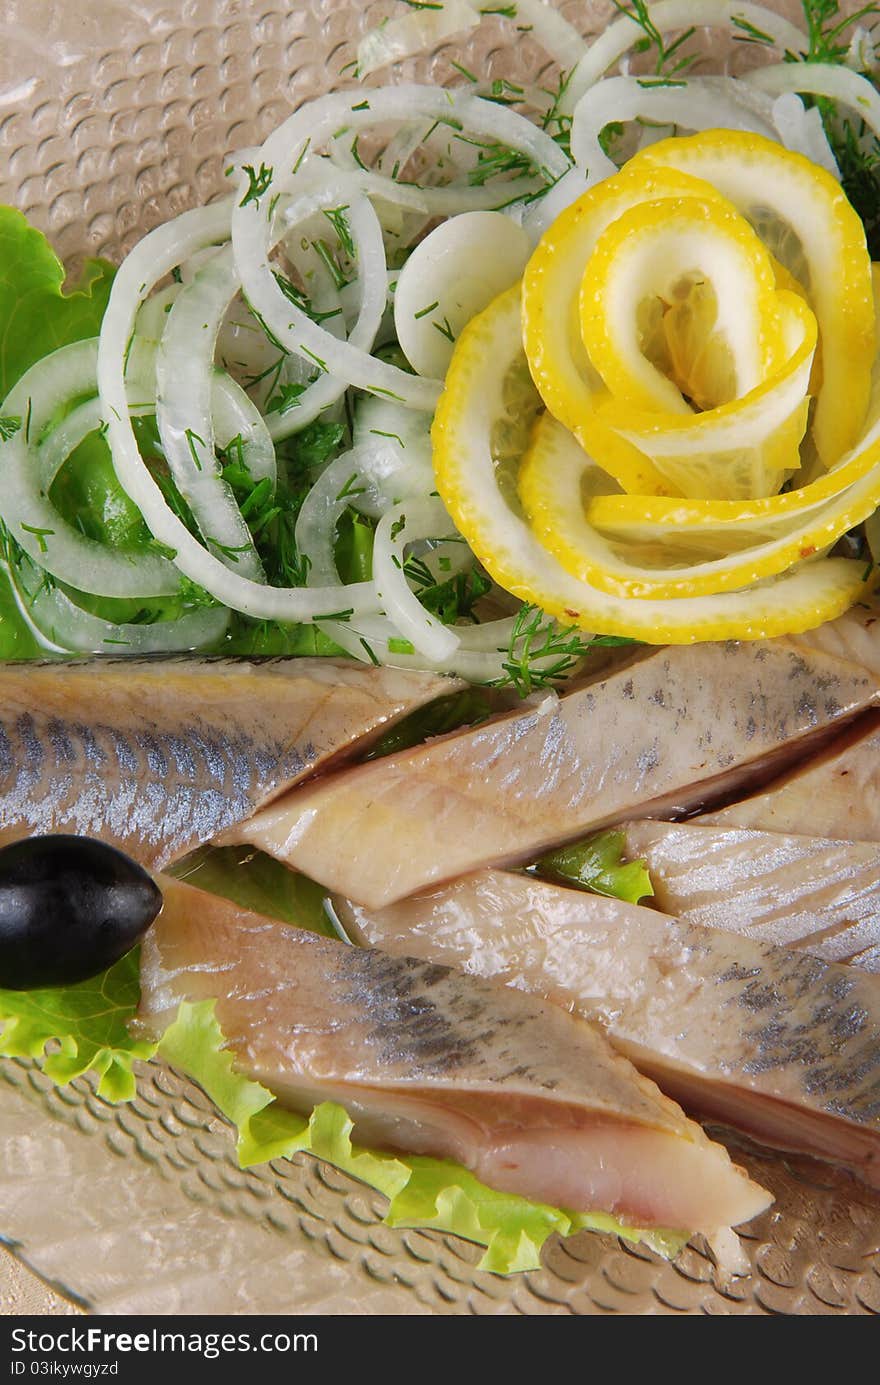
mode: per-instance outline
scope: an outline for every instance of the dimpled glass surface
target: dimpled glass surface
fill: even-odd
[[[57,1090],[30,1061],[0,1061],[0,1239],[65,1300],[100,1313],[555,1314],[863,1314],[880,1312],[880,1198],[825,1168],[737,1146],[736,1157],[777,1196],[775,1206],[742,1234],[751,1276],[724,1282],[702,1246],[689,1246],[673,1265],[607,1237],[586,1234],[547,1244],[541,1270],[504,1279],[476,1270],[481,1252],[456,1238],[383,1226],[383,1198],[306,1155],[241,1172],[229,1129],[197,1087],[157,1064],[141,1065],[137,1100],[115,1107],[98,1098],[88,1078]],[[224,154],[258,143],[293,107],[343,82],[360,34],[403,7],[392,3],[341,3],[337,0],[190,0],[172,5],[156,0],[2,0],[0,7],[0,199],[21,208],[46,234],[72,269],[86,254],[118,258],[150,228],[222,191]],[[462,41],[396,67],[394,79],[460,81],[451,58],[482,74],[527,80],[553,68],[531,39],[497,16]],[[585,33],[604,25],[614,6],[568,2],[558,6]]]

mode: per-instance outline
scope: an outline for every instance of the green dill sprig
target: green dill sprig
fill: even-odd
[[[54,529],[30,525],[24,522],[20,522],[20,528],[24,531],[36,537],[40,552],[44,554],[48,552],[48,546],[46,542],[46,538],[55,535]]]
[[[242,171],[248,175],[249,185],[238,206],[243,207],[252,202],[258,203],[260,199],[268,189],[272,182],[273,176],[273,169],[261,162],[260,168],[257,172],[252,165],[243,165]]]
[[[555,620],[548,618],[537,606],[525,604],[515,618],[505,659],[501,662],[505,673],[491,684],[497,687],[513,686],[522,698],[542,689],[553,688],[565,679],[592,650],[604,646],[633,645],[639,642],[624,637],[608,636],[584,636],[574,627],[561,627]]]
[[[644,37],[634,45],[634,51],[640,53],[653,52],[655,75],[671,77],[686,70],[695,60],[696,54],[682,54],[681,49],[696,32],[695,26],[687,27],[672,43],[667,44],[662,33],[653,20],[646,0],[634,0],[631,6],[620,0],[611,0],[620,14],[627,17],[643,31]]]
[[[817,108],[840,172],[843,190],[864,224],[869,251],[873,260],[880,255],[880,143],[860,119],[842,115],[835,100],[804,94],[802,98],[807,106]],[[808,52],[803,55],[786,54],[786,60],[844,64],[849,56],[852,26],[869,16],[880,16],[880,6],[874,3],[864,5],[852,14],[841,16],[838,0],[801,0],[809,41]],[[871,74],[865,71],[864,76],[871,80]]]
[[[18,416],[7,415],[9,416],[0,416],[0,441],[8,441],[22,428],[22,419]]]
[[[414,588],[421,604],[445,625],[454,625],[464,620],[479,624],[475,609],[479,602],[491,589],[491,580],[476,566],[439,581],[423,558],[411,555],[403,564],[403,572]],[[444,560],[440,557],[438,564],[442,569]]]
[[[356,249],[346,214],[350,209],[347,204],[336,208],[324,209],[323,214],[333,227],[336,233],[343,250],[353,260],[356,256]]]
[[[848,54],[851,38],[849,31],[860,20],[870,15],[879,15],[880,11],[875,3],[866,4],[854,13],[841,17],[838,0],[801,0],[809,41],[809,49],[805,57],[805,61],[840,64]]]
[[[337,290],[341,289],[347,286],[350,280],[332,248],[324,239],[320,238],[312,242],[313,248],[327,269]]]
[[[318,325],[340,315],[343,310],[339,307],[326,311],[317,310],[308,296],[291,281],[279,272],[273,270],[273,277],[281,290],[289,301]]]

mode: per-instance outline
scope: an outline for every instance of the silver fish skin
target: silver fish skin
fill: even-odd
[[[164,865],[252,813],[306,775],[364,744],[402,716],[461,685],[442,677],[321,658],[249,660],[214,658],[129,659],[107,657],[71,662],[0,665],[0,844],[34,834],[65,832],[98,837],[122,849],[145,865]]]
[[[666,823],[643,820],[622,825],[627,859],[644,859],[653,884],[655,906],[685,922],[734,932],[830,960],[880,973],[880,843],[839,841],[788,834],[701,825],[701,821]]]
[[[802,763],[776,777],[762,791],[740,799],[719,810],[700,814],[694,821],[707,826],[763,830],[777,833],[808,834],[824,838],[880,843],[880,718],[873,713],[859,719],[852,727],[814,757],[806,757]]]
[[[660,649],[579,689],[380,760],[330,775],[295,790],[227,836],[228,842],[250,842],[348,898],[378,908],[436,883],[490,865],[517,864],[600,826],[634,816],[677,816],[715,801],[803,753],[805,747],[874,704],[880,691],[877,679],[863,669],[817,651],[801,651],[786,639],[763,643],[707,644]]]
[[[654,910],[541,882],[523,873],[486,871],[381,910],[369,910],[336,897],[333,904],[349,936],[392,953],[401,952],[464,969],[548,999],[602,1026],[615,1048],[689,1110],[724,1121],[770,1145],[806,1153],[847,1167],[868,1183],[880,1187],[880,978],[739,935],[681,922]]]
[[[706,1134],[611,1048],[601,1031],[553,1006],[443,966],[351,946],[269,920],[175,880],[163,879],[164,909],[142,945],[140,1027],[159,1034],[183,1000],[216,999],[216,1015],[238,1067],[296,1109],[307,1110],[323,1098],[343,1103],[354,1121],[356,1140],[367,1145],[454,1159],[492,1186],[578,1210],[610,1210],[639,1225],[711,1230],[750,1219],[771,1200]]]

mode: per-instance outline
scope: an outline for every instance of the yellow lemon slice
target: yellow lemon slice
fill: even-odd
[[[580,289],[581,336],[591,363],[620,404],[678,414],[692,414],[694,406],[709,411],[756,388],[782,358],[782,337],[776,311],[776,281],[771,257],[746,221],[730,206],[701,196],[645,202],[620,215],[601,236],[587,264]],[[659,365],[650,359],[639,312],[658,304],[666,349]],[[696,314],[690,304],[696,288],[703,288]]]
[[[880,348],[872,366],[870,398],[864,432],[856,448],[843,456],[835,466],[808,484],[781,494],[736,500],[680,498],[671,502],[663,497],[610,495],[590,501],[587,508],[589,522],[616,539],[642,543],[674,544],[685,530],[688,534],[687,543],[702,547],[711,542],[719,552],[724,544],[742,547],[745,534],[750,545],[775,536],[791,521],[814,512],[823,502],[866,478],[867,492],[880,505]],[[870,266],[875,307],[880,312],[880,265]],[[625,419],[635,442],[641,442],[638,417],[629,411]],[[642,424],[646,430],[656,425],[649,417]],[[612,416],[612,423],[619,424],[625,421]]]
[[[709,183],[741,212],[767,243],[772,252],[800,282],[818,321],[821,346],[821,385],[816,402],[813,431],[819,455],[829,467],[858,441],[868,405],[871,369],[875,348],[875,319],[870,266],[863,224],[834,177],[808,160],[756,134],[722,130],[664,140],[641,151],[627,165],[628,174],[637,179],[658,168],[673,169]]]
[[[873,511],[878,483],[873,477],[816,507],[808,518],[795,512],[777,520],[772,532],[751,533],[746,525],[722,532],[682,525],[661,530],[631,524],[625,532],[602,532],[594,519],[604,501],[594,500],[585,516],[584,503],[608,490],[608,479],[560,423],[545,414],[537,424],[519,475],[519,492],[523,509],[537,539],[572,576],[605,591],[625,596],[654,599],[696,596],[741,589],[785,571],[827,549],[842,534]]]
[[[799,446],[806,430],[809,404],[808,391],[817,337],[817,320],[801,298],[787,291],[773,292],[774,323],[781,338],[782,366],[743,396],[705,412],[670,418],[652,411],[637,409],[612,397],[600,406],[600,416],[619,436],[641,450],[681,493],[690,497],[730,499],[772,495],[800,464]]]
[[[843,612],[866,591],[862,564],[845,558],[800,563],[781,576],[742,590],[667,599],[644,599],[617,596],[571,576],[537,537],[507,487],[501,484],[491,441],[494,422],[505,415],[510,375],[521,377],[522,366],[520,293],[517,287],[498,298],[464,330],[454,352],[432,428],[435,472],[440,494],[457,527],[493,578],[513,595],[536,604],[563,623],[602,633],[632,637],[654,643],[679,643],[728,638],[754,639],[809,629]]]
[[[607,428],[598,415],[598,406],[610,397],[607,387],[590,360],[580,338],[579,295],[585,269],[603,232],[625,212],[643,203],[661,199],[694,196],[704,200],[724,201],[711,186],[675,171],[659,168],[631,176],[627,169],[597,185],[564,211],[550,227],[526,267],[522,295],[522,335],[532,377],[548,410],[574,433],[586,450],[601,456],[605,467],[626,490],[644,494],[676,494],[676,489],[639,450]]]

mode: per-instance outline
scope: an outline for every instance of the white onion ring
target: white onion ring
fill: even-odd
[[[404,572],[405,550],[411,543],[433,536],[452,527],[440,500],[407,501],[406,508],[391,509],[380,520],[375,533],[373,553],[373,573],[377,588],[377,596],[388,618],[403,637],[411,642],[418,653],[435,662],[447,665],[459,646],[459,636],[453,628],[445,626],[425,609],[409,586]]]
[[[126,406],[123,361],[138,309],[154,284],[199,249],[225,239],[229,211],[228,203],[219,203],[197,211],[188,212],[146,236],[127,257],[117,272],[104,318],[99,345],[97,379],[117,476],[157,539],[175,551],[176,567],[225,605],[257,618],[294,622],[308,621],[343,608],[365,609],[375,604],[374,583],[340,585],[324,590],[312,588],[275,588],[255,583],[229,570],[202,547],[170,509],[139,453]]]
[[[251,580],[265,582],[265,576],[248,527],[228,485],[223,481],[216,452],[211,402],[213,366],[218,333],[232,297],[238,292],[231,251],[228,246],[210,257],[173,301],[156,355],[156,420],[167,464],[178,491],[186,502],[205,540],[218,548],[220,561]]]
[[[805,55],[809,50],[809,40],[801,30],[778,14],[761,5],[728,0],[701,0],[698,9],[692,0],[658,0],[647,7],[651,21],[661,34],[697,27],[735,29],[734,20],[738,18],[767,34],[779,51]],[[570,115],[583,94],[591,87],[640,40],[645,38],[645,31],[633,17],[623,14],[595,38],[572,72],[560,102],[560,112]]]
[[[612,121],[628,122],[642,117],[694,130],[721,128],[750,131],[775,140],[776,134],[771,117],[772,102],[767,101],[767,119],[763,119],[736,94],[738,85],[729,79],[691,78],[676,86],[643,86],[636,77],[617,76],[605,79],[588,89],[575,107],[571,132],[571,150],[576,166],[582,170],[590,186],[618,172],[617,166],[602,150],[599,138],[603,129]]]
[[[100,595],[135,597],[169,595],[179,590],[179,576],[170,561],[157,555],[115,550],[89,538],[64,519],[41,490],[37,444],[45,427],[72,399],[92,393],[95,385],[96,340],[91,339],[60,348],[31,367],[18,381],[3,404],[4,413],[22,418],[22,426],[3,446],[3,486],[0,492],[0,515],[15,541],[37,565],[76,589]],[[122,367],[124,346],[119,356],[121,405],[127,422],[128,410]]]
[[[309,560],[308,581],[310,585],[322,586],[340,582],[334,555],[336,526],[341,515],[358,497],[354,492],[366,483],[360,468],[360,451],[355,448],[343,453],[327,466],[310,490],[300,510],[295,527],[295,542],[299,554]],[[371,606],[362,605],[361,609],[379,609],[373,582],[374,599]],[[347,609],[351,603],[343,602],[338,609]],[[343,592],[352,588],[342,586]],[[356,487],[348,484],[356,480]]]
[[[357,47],[357,73],[361,78],[385,66],[426,51],[444,40],[471,30],[480,23],[480,15],[467,0],[445,0],[444,4],[432,10],[412,12],[367,31]]]
[[[172,653],[214,647],[223,636],[229,624],[229,611],[218,606],[192,611],[174,619],[141,624],[109,622],[85,610],[58,588],[44,585],[34,593],[26,595],[18,590],[19,605],[28,607],[29,623],[41,639],[60,650],[87,653],[107,653],[117,651],[132,654]],[[19,585],[10,572],[10,580],[17,589]]]
[[[789,92],[827,97],[849,108],[880,138],[880,95],[868,79],[844,66],[815,62],[775,64],[750,73],[742,80],[763,92],[776,96]]]
[[[350,94],[334,93],[311,103],[287,119],[268,139],[260,151],[261,162],[273,169],[273,195],[290,191],[312,144],[319,148],[345,124],[354,132],[388,120],[411,120],[414,112],[440,121],[456,120],[469,129],[523,152],[540,168],[545,168],[551,180],[568,170],[569,160],[550,137],[514,112],[466,93],[409,85],[373,92],[365,110],[354,109]],[[419,379],[340,342],[288,302],[273,278],[269,257],[271,238],[267,197],[248,200],[246,183],[241,181],[239,198],[232,211],[232,237],[238,271],[249,302],[280,342],[293,351],[325,359],[330,369],[361,389],[399,399],[411,407],[431,412],[439,394],[440,382]]]

